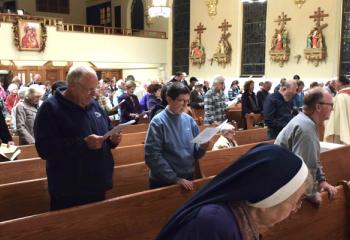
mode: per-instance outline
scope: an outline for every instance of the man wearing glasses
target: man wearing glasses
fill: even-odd
[[[96,73],[92,68],[80,66],[81,67],[72,67],[69,71],[67,77],[67,89],[59,89],[56,94],[45,101],[40,108],[36,117],[34,129],[36,147],[40,157],[46,160],[46,168],[50,198],[50,209],[55,210],[98,201],[104,200],[106,191],[112,188],[112,180],[114,164],[111,149],[116,147],[121,140],[120,133],[114,133],[109,138],[102,136],[112,128],[110,120],[99,106],[97,102],[93,99],[98,82]]]
[[[318,205],[321,204],[322,199],[318,189],[328,191],[330,198],[333,199],[336,193],[336,188],[327,183],[320,160],[320,147],[318,130],[317,126],[321,124],[330,117],[333,107],[333,100],[331,94],[321,87],[317,87],[309,90],[305,94],[303,112],[301,112],[289,122],[283,130],[278,135],[275,143],[291,151],[302,158],[308,167],[312,177],[309,180],[310,186],[306,193],[307,198],[312,202]]]

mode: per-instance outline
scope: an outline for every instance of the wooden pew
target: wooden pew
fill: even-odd
[[[345,146],[340,148],[329,150],[322,152],[320,157],[324,172],[325,172],[327,180],[330,184],[335,185],[337,184],[339,180],[346,179],[350,179],[350,163],[349,158],[350,150],[350,146]],[[233,162],[234,159],[238,159],[240,155],[248,150],[256,144],[256,143],[244,145],[245,149],[241,148],[238,152],[230,149],[217,150],[221,152],[218,153],[215,160],[213,162],[212,156],[208,154],[202,158],[199,162],[202,176],[212,176],[217,174]],[[266,143],[273,143],[273,140],[271,140]],[[213,151],[213,155],[215,155],[215,151]],[[283,161],[283,159],[280,160]]]
[[[0,221],[21,217],[48,211],[49,201],[47,191],[47,184],[45,178],[36,180],[0,185]],[[114,177],[114,188],[106,195],[109,198],[130,194],[148,189],[148,172],[147,167],[143,162],[115,167]],[[227,166],[238,159],[240,155],[244,153],[257,143],[230,149],[226,149],[208,152],[206,156],[199,161],[203,177],[215,175]],[[334,166],[334,156],[339,156],[339,153],[344,153],[335,161],[343,168],[331,168],[332,165],[325,169],[327,176],[329,176],[329,182],[333,184],[342,179],[350,179],[350,167],[346,167],[349,163],[345,153],[350,152],[350,146],[345,147],[322,153],[326,157],[322,157],[322,161],[331,161]],[[342,176],[337,179],[337,175]]]
[[[0,229],[1,239],[24,239],[28,240],[55,239],[65,240],[74,239],[116,239],[141,240],[153,239],[160,229],[165,223],[170,215],[193,193],[182,190],[180,186],[175,185],[167,187],[134,194],[112,199],[102,202],[74,208],[32,216],[0,223]],[[196,180],[194,185],[196,190],[206,183],[209,179]]]
[[[40,179],[0,185],[0,221],[17,218],[48,211],[49,205],[49,199],[47,191],[47,181],[45,177]],[[115,167],[113,180],[114,184],[114,188],[106,195],[109,198],[120,196],[134,193],[148,189],[148,169],[144,162],[141,162],[132,164],[119,166]],[[204,158],[205,162],[212,164],[223,158],[228,162],[233,161],[239,158],[239,156],[258,143],[255,143],[248,146],[241,146],[231,149],[231,152],[226,150],[209,151]]]
[[[46,176],[45,167],[45,163],[42,159],[38,158],[31,158],[33,159],[21,160],[16,160],[18,161],[0,163],[0,184],[11,183],[11,182],[31,180],[37,178],[42,178]],[[117,148],[112,151],[113,157],[116,159],[115,166],[134,163],[143,161],[144,151],[144,145],[140,144],[135,145],[131,145]],[[261,128],[247,131],[241,131],[237,132],[236,137],[238,143],[242,145],[254,142],[260,142],[266,140],[267,136],[266,129]],[[217,135],[213,140],[211,144],[212,146],[219,135]]]
[[[148,124],[140,124],[136,125],[126,126],[126,133],[124,129],[123,130],[122,141],[119,146],[119,147],[123,146],[127,146],[139,144],[143,144],[145,140],[145,137],[147,132]],[[26,159],[38,157],[38,154],[36,150],[35,145],[31,144],[29,145],[22,145],[18,147],[21,149],[21,154],[16,158],[19,160]],[[201,131],[207,127],[211,126],[209,125],[201,125],[200,127],[199,125],[200,131]],[[139,132],[135,130],[144,130],[141,132]]]
[[[138,132],[134,133],[122,134],[122,140],[120,144],[119,143],[119,147],[124,146],[128,146],[138,144],[143,144],[145,139],[146,132]],[[38,157],[39,156],[35,147],[36,146],[32,144],[30,145],[23,145],[18,147],[21,149],[21,152],[17,158],[19,160],[25,159]]]
[[[123,130],[123,134],[134,133],[147,131],[149,125],[146,123],[140,123],[142,124],[130,125],[126,126]]]
[[[327,180],[330,184],[335,185],[337,184],[339,180],[344,180],[342,179],[350,180],[350,146],[346,146],[335,149],[326,151],[322,153],[321,154],[320,158]]]
[[[4,239],[38,240],[55,239],[69,240],[82,239],[86,240],[93,239],[114,239],[143,240],[154,239],[162,227],[179,206],[189,198],[192,192],[185,192],[178,186],[171,186],[157,189],[112,199],[102,202],[74,208],[32,216],[0,223],[0,231]],[[264,239],[270,240],[277,239],[289,240],[306,239],[328,240],[333,239],[350,239],[348,228],[349,220],[348,214],[349,210],[349,189],[347,183],[346,186],[337,186],[338,194],[334,201],[329,201],[326,193],[322,194],[323,203],[320,208],[316,208],[306,201],[300,211],[286,220],[263,233]],[[211,177],[195,181],[195,192],[211,179]]]
[[[337,189],[338,190],[336,198],[331,202],[328,198],[327,193],[322,193],[322,205],[318,208],[306,201],[298,212],[282,222],[271,228],[263,234],[263,240],[274,240],[278,239],[289,240],[303,239],[318,240],[350,239],[350,236],[348,228],[350,223],[348,214],[350,209],[349,206],[350,202],[349,193],[349,188],[346,184],[345,186],[338,186]]]
[[[31,215],[46,212],[49,210],[49,198],[46,178],[43,178],[26,181],[6,184],[0,185],[0,221],[3,221]],[[107,198],[117,197],[142,191],[148,190],[148,169],[144,162],[115,167],[113,180],[114,188],[107,193]]]
[[[46,178],[45,161],[40,158],[31,158],[33,159],[19,160],[11,162],[4,162],[0,163],[0,184],[12,183],[13,182],[23,181],[41,178]],[[139,144],[137,145],[126,146],[124,147],[119,147],[111,151],[114,159],[115,159],[115,166],[117,166],[139,162],[143,161],[144,153],[144,144]]]
[[[207,153],[203,158],[199,160],[199,166],[203,177],[207,177],[216,175],[229,165],[236,160],[243,154],[253,147],[260,143],[261,142],[255,142],[257,143],[252,143],[243,145],[238,147],[213,151],[207,152]],[[271,140],[264,142],[272,144],[274,140]]]

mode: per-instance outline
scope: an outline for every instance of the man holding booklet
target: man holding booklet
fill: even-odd
[[[43,103],[38,112],[34,126],[35,144],[40,157],[46,160],[46,167],[49,191],[51,201],[50,206],[51,210],[55,210],[98,201],[104,200],[106,191],[112,188],[112,181],[114,162],[111,149],[116,147],[120,143],[121,139],[120,131],[110,131],[112,127],[110,120],[94,99],[93,99],[98,82],[96,72],[92,69],[88,67],[72,67],[69,71],[67,77],[67,89],[59,89],[54,96],[51,97]]]
[[[174,184],[178,184],[188,191],[193,189],[192,181],[195,168],[195,161],[204,155],[209,144],[208,142],[200,144],[191,142],[199,133],[198,127],[192,117],[184,112],[189,102],[190,96],[190,92],[188,88],[181,83],[176,82],[169,85],[166,92],[166,98],[168,105],[165,109],[154,117],[150,123],[145,142],[145,161],[150,169],[149,183],[151,188],[156,188]]]

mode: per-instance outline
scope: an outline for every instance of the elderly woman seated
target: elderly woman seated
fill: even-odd
[[[238,146],[238,145],[235,139],[235,127],[232,125],[228,123],[227,123],[221,128],[220,133],[221,135],[215,143],[212,149],[213,150],[217,150],[221,149],[230,148]]]

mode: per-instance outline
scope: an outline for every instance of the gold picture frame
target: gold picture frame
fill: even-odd
[[[15,22],[13,26],[14,36],[14,42],[16,47],[21,51],[35,51],[40,52],[44,50],[46,46],[46,42],[47,36],[46,27],[43,22],[30,20],[19,19]]]

